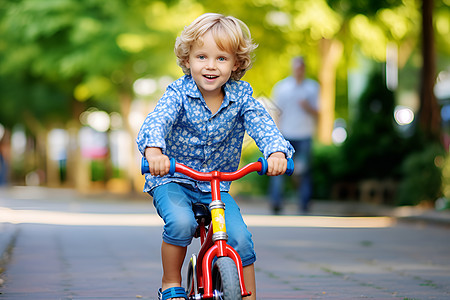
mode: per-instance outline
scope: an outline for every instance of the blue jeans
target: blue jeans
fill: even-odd
[[[205,193],[196,188],[176,183],[169,183],[157,187],[152,190],[153,202],[158,214],[165,221],[163,236],[163,240],[169,244],[185,247],[190,244],[194,235],[198,225],[193,214],[192,207],[192,203],[202,203],[208,205],[211,201],[211,193]],[[244,267],[256,262],[256,257],[251,233],[249,232],[240,212],[240,209],[232,197],[226,192],[221,192],[221,199],[225,204],[225,215],[227,232],[229,237],[228,244],[234,248],[240,256]]]
[[[298,193],[300,210],[304,212],[308,211],[310,201],[312,194],[311,162],[312,138],[297,140],[291,140],[290,142],[295,150],[293,158],[295,165],[295,170],[293,176],[298,177],[299,181]],[[275,176],[271,177],[270,182],[269,191],[271,199],[271,204],[273,208],[281,208],[284,188],[284,183],[287,175],[283,175],[279,176]]]

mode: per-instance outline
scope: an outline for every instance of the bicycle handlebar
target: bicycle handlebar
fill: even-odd
[[[268,165],[267,161],[264,157],[260,157],[257,162],[251,163],[236,171],[232,172],[219,172],[215,171],[206,173],[204,172],[197,171],[180,163],[176,163],[175,158],[170,158],[170,167],[169,174],[172,175],[176,172],[178,172],[188,176],[196,180],[203,181],[210,181],[214,178],[218,178],[224,181],[231,181],[239,179],[252,172],[256,171],[260,175],[265,175],[267,171]],[[141,174],[149,173],[149,165],[147,159],[144,157],[142,157],[141,166]],[[285,173],[289,176],[293,174],[294,168],[294,162],[290,157],[287,161],[287,169]]]

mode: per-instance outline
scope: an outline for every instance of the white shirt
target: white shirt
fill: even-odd
[[[273,92],[273,96],[276,104],[281,113],[278,126],[284,137],[290,140],[297,140],[306,138],[310,138],[314,135],[316,127],[316,122],[315,118],[303,109],[300,103],[303,101],[308,101],[311,106],[317,110],[318,110],[318,106],[319,84],[315,81],[311,79],[304,79],[299,85],[294,77],[290,76],[282,80],[275,85]]]

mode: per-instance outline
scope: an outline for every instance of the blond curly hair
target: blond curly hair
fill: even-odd
[[[177,63],[186,75],[190,75],[190,70],[186,65],[188,61],[191,48],[194,43],[198,42],[202,43],[202,38],[207,31],[211,32],[214,39],[220,49],[229,53],[235,54],[238,66],[237,70],[232,72],[231,79],[235,80],[239,80],[244,76],[245,72],[251,68],[252,64],[252,55],[257,46],[252,40],[249,28],[243,21],[231,16],[225,16],[221,14],[211,13],[207,13],[200,16],[189,25],[184,28],[179,37],[177,37],[174,50],[177,57]]]

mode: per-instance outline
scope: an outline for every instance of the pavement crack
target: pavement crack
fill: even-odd
[[[15,246],[18,238],[20,234],[20,228],[16,228],[9,241],[3,252],[2,254],[1,252],[0,263],[0,286],[2,286],[6,280],[3,275],[5,273],[7,266],[10,262],[12,259]]]
[[[75,293],[71,290],[73,290],[73,278],[71,274],[71,270],[72,266],[68,259],[64,249],[64,245],[60,235],[55,232],[54,235],[54,240],[55,246],[57,253],[57,258],[59,262],[60,271],[61,277],[60,277],[62,292],[67,296],[75,296]]]
[[[429,287],[434,289],[445,290],[446,287],[443,286],[435,283],[434,281],[417,275],[412,274],[412,273],[405,270],[400,270],[395,268],[394,266],[390,265],[389,266],[378,263],[375,262],[377,261],[371,260],[361,260],[365,263],[374,267],[376,267],[384,271],[386,271],[390,273],[395,274],[401,277],[409,278],[414,280],[417,281],[420,286]]]
[[[269,270],[263,269],[259,267],[255,267],[255,272],[263,274],[272,280],[275,280],[284,285],[295,291],[299,291],[303,289],[301,288],[300,288],[292,283],[288,278],[284,278],[279,276],[273,272]]]

